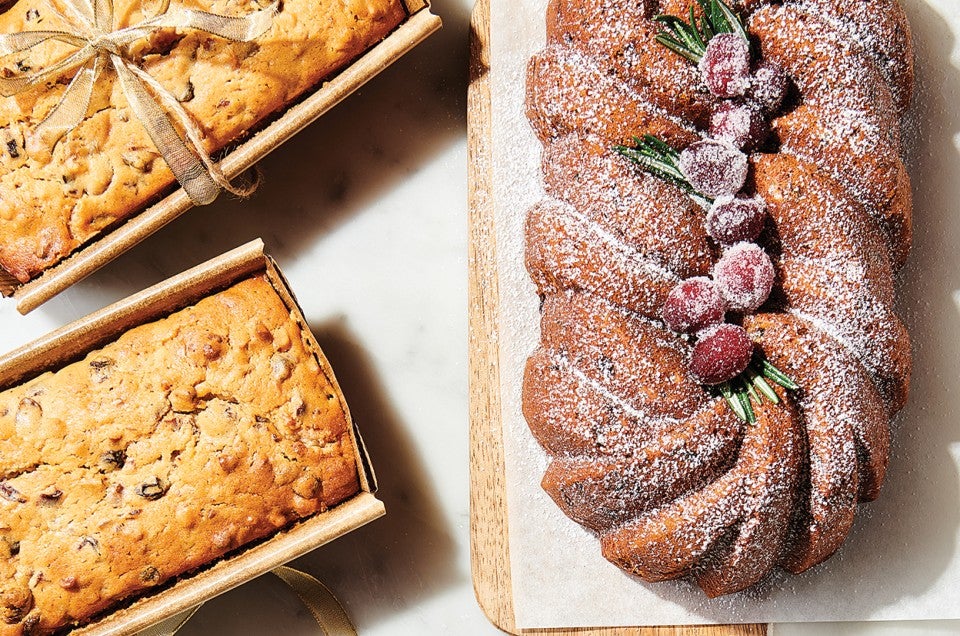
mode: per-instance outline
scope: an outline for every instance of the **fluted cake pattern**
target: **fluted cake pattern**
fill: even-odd
[[[692,343],[664,326],[659,313],[669,291],[685,277],[708,275],[722,250],[705,232],[705,209],[679,188],[661,181],[617,154],[612,147],[651,133],[679,150],[703,138],[717,100],[704,87],[696,66],[656,43],[658,13],[688,16],[692,0],[551,0],[547,12],[547,45],[529,61],[526,99],[529,121],[543,145],[542,172],[546,196],[527,213],[526,266],[542,297],[540,345],[527,361],[523,390],[524,415],[533,434],[552,458],[542,485],[567,515],[598,534],[605,558],[650,582],[689,576],[711,597],[738,591],[757,583],[778,567],[798,574],[834,554],[850,530],[858,504],[875,499],[884,480],[890,445],[889,422],[907,400],[911,362],[909,336],[894,310],[894,274],[907,257],[911,239],[911,192],[902,154],[901,119],[912,98],[913,72],[909,25],[897,0],[850,2],[845,0],[743,1],[735,3],[760,54],[785,69],[793,85],[785,108],[772,120],[773,140],[751,156],[747,190],[765,201],[770,216],[759,242],[773,258],[777,273],[774,295],[742,324],[763,355],[801,385],[795,393],[777,389],[782,403],[756,405],[757,423],[748,425],[686,371]]]

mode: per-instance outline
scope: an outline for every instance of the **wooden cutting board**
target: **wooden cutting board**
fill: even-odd
[[[507,536],[508,532],[498,372],[498,289],[496,267],[496,250],[491,187],[489,53],[489,0],[477,0],[471,23],[470,83],[468,101],[469,244],[468,248],[469,288],[468,292],[469,322],[471,525],[471,557],[474,588],[480,606],[494,625],[507,632],[516,634]],[[766,625],[733,625],[729,626],[592,628],[523,630],[523,634],[547,634],[558,636],[765,636]]]

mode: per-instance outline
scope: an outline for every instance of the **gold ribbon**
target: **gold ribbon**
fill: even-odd
[[[0,56],[23,52],[50,40],[55,40],[77,47],[76,51],[55,63],[32,73],[11,77],[0,77],[0,94],[9,97],[75,70],[75,74],[59,102],[38,126],[34,133],[41,143],[52,145],[61,137],[82,122],[89,108],[95,83],[107,64],[112,65],[131,110],[146,130],[178,181],[195,204],[212,203],[222,188],[240,196],[251,193],[253,186],[237,187],[230,182],[203,147],[201,130],[176,98],[129,57],[128,46],[164,28],[196,29],[236,42],[251,42],[269,29],[278,11],[279,1],[240,18],[179,7],[170,7],[169,0],[163,0],[156,15],[131,26],[114,30],[114,9],[112,0],[62,0],[65,11],[61,11],[48,0],[49,9],[66,25],[62,30],[45,30],[0,34]]]
[[[286,566],[281,566],[271,571],[293,590],[312,614],[324,636],[357,636],[355,629],[341,605],[329,589],[318,580],[310,575]],[[140,631],[136,636],[174,636],[201,606],[199,605],[162,621],[145,630]]]

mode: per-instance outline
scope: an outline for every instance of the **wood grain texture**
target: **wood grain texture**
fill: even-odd
[[[468,221],[469,227],[468,268],[470,415],[470,477],[471,563],[474,588],[479,605],[494,625],[507,633],[519,634],[515,624],[510,569],[501,416],[498,339],[499,298],[492,188],[489,63],[489,0],[477,0],[471,21],[470,80],[468,99]],[[689,626],[553,629],[523,630],[523,634],[562,636],[765,636],[766,625],[715,626]]]
[[[469,234],[468,251],[469,363],[470,385],[471,562],[475,593],[480,606],[494,625],[511,633],[515,632],[507,536],[508,526],[505,499],[504,460],[500,411],[498,356],[498,285],[496,267],[496,247],[491,188],[489,54],[488,47],[489,21],[488,0],[478,0],[471,19],[470,81],[468,97],[468,174]]]

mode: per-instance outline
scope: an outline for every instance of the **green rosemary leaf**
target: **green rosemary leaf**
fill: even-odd
[[[656,177],[680,188],[704,207],[708,207],[713,203],[713,199],[706,197],[695,190],[678,167],[679,155],[677,151],[655,136],[647,134],[642,138],[634,137],[635,147],[619,145],[613,148],[615,152],[633,161]]]
[[[671,168],[659,156],[650,152],[649,149],[643,146],[633,147],[618,145],[613,148],[619,154],[630,159],[645,169],[655,169],[662,172],[664,168],[668,170]]]
[[[694,4],[690,5],[689,23],[676,16],[665,14],[656,15],[653,19],[663,25],[664,29],[654,39],[667,48],[698,65],[705,52],[709,41],[716,35],[722,33],[733,33],[739,35],[749,44],[750,40],[742,20],[723,0],[696,0],[703,14],[697,19]]]
[[[725,382],[718,387],[723,397],[733,411],[735,415],[744,421],[748,421],[746,412],[743,410],[741,402],[739,400],[734,394],[729,382]]]
[[[762,375],[758,375],[756,371],[750,368],[750,376],[752,384],[772,403],[775,405],[780,403],[780,399],[778,395]]]
[[[688,195],[696,201],[700,205],[705,209],[711,208],[709,207],[714,203],[714,199],[704,196],[692,190],[688,191]]]
[[[710,19],[711,15],[711,9],[709,0],[696,0],[697,4],[700,6],[702,14],[706,19]]]
[[[756,421],[756,417],[747,392],[741,390],[736,393],[737,398],[745,415],[744,420],[749,424],[754,424]]]
[[[671,29],[664,29],[658,33],[658,35],[654,38],[663,43],[664,40],[682,48],[685,49],[685,45],[681,38],[677,36],[675,32]]]
[[[707,42],[715,36],[716,34],[712,27],[711,21],[704,16],[700,18],[699,30],[703,33],[705,42]]]
[[[615,151],[633,161],[655,176],[688,191],[692,188],[679,171],[672,165],[663,160],[657,154],[652,154],[646,149],[631,148],[623,146],[615,146]]]
[[[646,168],[653,168],[668,175],[671,181],[685,188],[692,188],[676,164],[676,157],[661,150],[655,145],[643,140],[634,148],[619,146],[615,147],[616,151],[622,155],[632,159]]]
[[[756,423],[757,419],[753,404],[753,400],[759,405],[763,405],[763,397],[767,398],[774,405],[780,404],[782,400],[767,379],[770,379],[789,390],[795,390],[801,388],[797,384],[768,361],[757,358],[738,376],[716,387],[735,414],[742,420],[750,424]]]
[[[683,20],[675,16],[666,14],[654,16],[654,20],[662,24],[669,32],[670,36],[674,38],[684,46],[687,46],[688,40],[686,30],[688,26]]]
[[[651,134],[645,134],[643,140],[645,142],[665,156],[671,157],[673,159],[679,159],[679,153],[671,146],[657,137]],[[641,143],[639,139],[637,143]]]
[[[715,0],[710,0],[705,13],[710,16],[710,20],[714,28],[717,33],[730,33],[732,26],[727,22],[725,14],[723,13]]]
[[[700,35],[693,26],[681,22],[677,24],[678,33],[689,51],[699,59],[705,51],[705,45],[702,41]]]
[[[796,390],[800,388],[793,380],[768,361],[763,359],[762,366],[763,375],[780,385],[789,390]]]
[[[648,141],[649,135],[642,139],[635,138],[636,144],[634,149],[645,155],[663,162],[672,164],[672,158],[661,150],[656,146]]]
[[[690,24],[692,34],[695,38],[697,45],[705,50],[706,46],[706,42],[698,27],[698,22],[695,14],[693,5],[691,5],[689,11],[689,26]],[[709,41],[709,38],[705,39]]]
[[[688,194],[697,201],[701,206],[705,208],[709,208],[714,202],[713,198],[703,196],[698,193],[692,191]]]
[[[716,9],[723,14],[728,27],[728,32],[740,35],[749,45],[750,41],[749,36],[743,23],[739,16],[722,0],[711,0]]]
[[[689,190],[691,186],[684,180],[675,176],[672,172],[667,169],[663,169],[659,167],[655,167],[650,171],[657,177],[685,190]]]
[[[659,14],[655,16],[654,15],[653,20],[662,24],[666,27],[673,29],[675,24],[678,23],[683,24],[683,20],[675,16],[668,14]]]
[[[705,44],[695,25],[688,24],[676,16],[661,14],[654,17],[654,20],[664,25],[665,29],[655,37],[656,41],[682,56],[695,63],[699,63],[705,51]]]
[[[656,41],[670,50],[693,62],[693,63],[698,64],[700,60],[700,57],[690,51],[682,44],[670,36],[663,33],[661,33],[654,37]]]
[[[746,416],[739,401],[736,397],[732,395],[726,396],[724,398],[727,402],[729,407],[733,410],[734,414],[743,421],[747,421]]]

